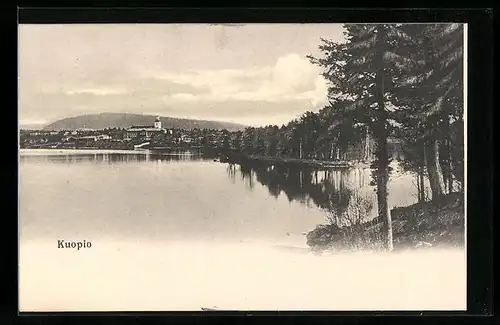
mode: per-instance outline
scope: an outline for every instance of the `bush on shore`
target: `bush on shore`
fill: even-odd
[[[405,207],[395,208],[391,210],[394,245],[395,249],[443,246],[463,247],[465,243],[465,236],[463,198],[463,193],[452,193],[442,198],[439,202],[433,201],[418,203]],[[345,213],[328,218],[329,222],[324,225],[319,225],[307,234],[307,244],[314,250],[377,250],[381,248],[381,235],[382,222],[379,217],[367,222],[360,222],[361,219],[356,219],[350,223],[339,225],[339,221],[346,218]],[[362,218],[364,210],[359,207],[359,202],[355,202],[354,208],[361,211],[356,217]]]

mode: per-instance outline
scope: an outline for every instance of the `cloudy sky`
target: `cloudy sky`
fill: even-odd
[[[19,31],[19,124],[49,123],[58,119],[87,113],[116,112],[155,114],[166,116],[228,121],[252,125],[283,124],[309,110],[318,111],[325,104],[327,86],[318,68],[309,63],[305,54],[317,55],[320,37],[340,41],[344,38],[341,24],[252,24],[231,26],[223,25],[193,24],[131,25],[104,24],[100,25],[20,25]]]

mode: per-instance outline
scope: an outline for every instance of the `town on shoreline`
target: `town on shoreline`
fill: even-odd
[[[223,130],[193,129],[169,129],[163,128],[158,117],[152,125],[140,126],[133,126],[126,128],[109,127],[104,129],[98,130],[88,128],[84,128],[63,130],[29,130],[21,129],[19,145],[21,149],[103,149],[132,150],[140,148],[146,149],[154,147],[171,148],[197,148],[208,145],[215,147],[223,142],[223,138],[230,132]]]
[[[248,127],[244,130],[232,131],[225,129],[218,129],[194,128],[190,129],[176,128],[163,128],[159,116],[152,125],[133,125],[128,128],[110,127],[98,130],[86,128],[55,130],[42,130],[20,129],[20,149],[49,149],[98,150],[125,150],[163,152],[168,152],[182,150],[196,151],[222,162],[236,163],[247,162],[262,162],[268,164],[318,168],[347,168],[356,165],[368,165],[373,156],[368,152],[370,139],[364,138],[354,145],[346,147],[342,145],[331,145],[327,150],[327,155],[318,153],[310,155],[302,142],[298,144],[299,150],[286,150],[284,143],[278,148],[284,139],[278,139],[279,130],[277,126],[269,126],[261,128]],[[394,141],[390,155],[401,156],[402,152]],[[275,134],[267,134],[266,129],[276,130]]]

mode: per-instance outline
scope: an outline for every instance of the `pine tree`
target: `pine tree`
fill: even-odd
[[[413,142],[417,146],[420,157],[425,157],[425,163],[429,177],[433,199],[439,199],[445,192],[445,179],[443,175],[443,166],[445,166],[446,176],[449,191],[451,191],[453,182],[453,174],[462,174],[464,170],[458,171],[452,166],[459,165],[464,156],[454,159],[454,151],[463,152],[463,141],[459,138],[452,139],[454,134],[452,131],[461,125],[463,113],[463,30],[460,24],[408,24],[399,26],[399,45],[396,49],[393,58],[397,64],[396,75],[396,86],[393,95],[393,100],[400,109],[398,113],[399,120],[407,130],[406,137],[408,143]]]
[[[376,144],[376,158],[373,177],[377,186],[377,199],[379,215],[383,221],[383,245],[388,250],[393,250],[392,233],[392,224],[388,200],[388,190],[387,185],[390,171],[387,140],[393,129],[391,125],[392,117],[392,105],[390,101],[390,96],[394,83],[394,74],[397,69],[394,57],[394,49],[397,45],[397,40],[402,36],[399,30],[399,25],[379,24],[368,25],[364,24],[348,25],[346,27],[347,43],[339,44],[324,40],[320,48],[326,57],[318,59],[310,57],[312,62],[325,68],[324,76],[330,83],[329,93],[331,102],[341,100],[348,102],[339,113],[342,124],[350,123],[352,128],[364,130],[367,126],[375,138]]]

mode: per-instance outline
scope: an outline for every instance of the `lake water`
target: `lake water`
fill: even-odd
[[[346,209],[354,192],[374,199],[374,187],[369,185],[369,169],[320,171],[261,168],[223,164],[196,154],[179,153],[167,155],[111,151],[22,150],[19,159],[20,306],[22,310],[198,310],[202,307],[251,310],[266,309],[325,309],[330,310],[355,309],[465,309],[465,255],[464,251],[436,252],[419,255],[345,255],[317,256],[307,250],[305,233],[324,223],[328,212]],[[390,207],[413,204],[416,190],[411,175],[395,173],[390,185]],[[57,240],[92,242],[92,247],[79,250],[57,248]],[[427,284],[407,280],[416,276]],[[371,216],[377,215],[375,203]],[[387,285],[386,277],[394,279]]]

